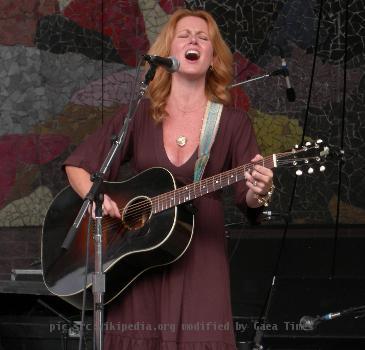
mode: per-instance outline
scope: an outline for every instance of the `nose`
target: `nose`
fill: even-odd
[[[193,45],[194,44],[197,42],[196,35],[192,34],[190,37],[190,41]]]

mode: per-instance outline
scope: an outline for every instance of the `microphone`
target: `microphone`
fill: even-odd
[[[313,317],[309,316],[304,316],[300,319],[299,323],[301,328],[304,330],[314,330],[318,325],[319,324],[324,321],[328,321],[342,316],[347,313],[348,313],[348,310],[345,310],[341,312],[329,313],[322,316]]]
[[[276,70],[275,70],[269,73],[269,76],[276,76],[280,75],[285,76],[286,74],[286,72],[287,70],[283,68],[281,68]]]
[[[171,73],[178,71],[180,66],[180,62],[174,57],[162,57],[154,55],[143,55],[144,59],[149,63],[156,66],[160,66],[166,70]]]
[[[282,53],[281,56],[281,62],[284,78],[285,76],[285,79],[287,87],[286,92],[287,96],[287,100],[290,102],[294,102],[296,98],[295,90],[294,89],[291,85],[289,77],[289,71],[287,67],[286,61]]]
[[[314,330],[321,321],[319,316],[315,317],[308,316],[304,316],[300,318],[299,324],[301,329],[304,330]]]

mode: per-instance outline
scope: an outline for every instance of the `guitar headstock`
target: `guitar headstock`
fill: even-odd
[[[300,146],[296,145],[292,150],[288,152],[282,153],[276,155],[277,159],[277,166],[289,166],[297,168],[296,173],[298,176],[302,175],[304,171],[300,168],[307,168],[306,171],[309,174],[313,174],[317,166],[320,172],[324,172],[326,168],[324,164],[325,160],[329,153],[329,147],[325,146],[320,139],[313,143],[307,141],[304,146]]]

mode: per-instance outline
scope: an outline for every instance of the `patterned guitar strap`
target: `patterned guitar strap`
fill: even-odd
[[[200,181],[202,177],[207,163],[209,159],[210,153],[211,148],[214,142],[216,134],[218,129],[222,111],[223,109],[223,105],[219,103],[208,101],[208,103],[205,114],[201,133],[200,138],[199,150],[198,154],[198,158],[195,164],[194,177],[194,181]]]

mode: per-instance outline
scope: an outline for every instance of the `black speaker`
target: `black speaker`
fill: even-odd
[[[0,319],[0,331],[3,350],[47,350],[51,349],[70,350],[77,350],[79,341],[78,333],[70,329],[69,325],[57,318],[34,316],[2,316]],[[88,331],[84,340],[88,348],[92,348],[92,339]]]
[[[2,307],[0,311],[0,333],[1,345],[0,350],[47,350],[51,349],[68,350],[78,350],[79,334],[77,324],[72,328],[69,322],[77,322],[80,318],[80,312],[63,301],[59,298],[54,296],[43,296],[20,294],[1,294],[2,302]],[[86,314],[86,321],[87,327],[85,330],[85,336],[83,342],[87,344],[87,348],[92,349],[92,315]],[[54,311],[52,311],[47,307],[51,307]]]

